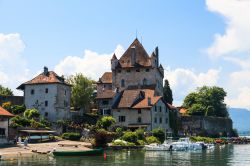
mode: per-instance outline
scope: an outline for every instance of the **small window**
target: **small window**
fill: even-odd
[[[118,70],[118,73],[121,73],[121,70]]]
[[[132,71],[129,69],[128,68],[127,73],[130,73]]]
[[[146,72],[149,72],[150,70],[151,69],[146,69]]]
[[[121,87],[125,87],[125,80],[123,78],[121,81]]]
[[[159,121],[160,125],[162,122],[162,118],[160,116]]]
[[[165,121],[166,124],[168,124],[168,118],[166,118]]]
[[[48,111],[47,113],[46,111],[44,116],[47,117],[48,117]]]
[[[126,121],[126,117],[124,116],[119,116],[119,122],[125,122]]]
[[[64,94],[66,97],[67,92],[65,89]]]
[[[136,72],[140,72],[140,69],[136,69]]]
[[[48,88],[46,88],[45,91],[45,93],[48,93]]]
[[[48,101],[45,101],[45,107],[49,106],[48,105]]]
[[[154,123],[157,123],[157,118],[155,116],[154,121]]]
[[[141,109],[139,109],[138,112],[138,114],[141,114]]]
[[[162,107],[160,105],[159,107],[159,112],[161,112],[162,111]]]
[[[143,85],[147,85],[147,79],[145,77],[143,80]]]
[[[157,111],[157,106],[154,107],[155,111],[156,113]]]
[[[165,112],[168,113],[168,109],[166,109]]]
[[[68,106],[68,102],[66,101],[64,101],[64,107],[67,107]]]
[[[141,117],[138,117],[138,121],[136,122],[141,123],[142,121]]]
[[[35,92],[34,89],[31,89],[31,94],[32,96]]]

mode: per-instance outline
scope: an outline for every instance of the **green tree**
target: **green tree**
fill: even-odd
[[[86,109],[94,99],[93,95],[94,89],[93,85],[94,81],[88,78],[81,74],[77,74],[74,76],[70,76],[67,80],[68,83],[72,85],[71,100],[71,105],[76,108],[82,108]]]
[[[3,87],[1,84],[0,87],[0,95],[5,96],[13,96],[13,91],[10,89],[6,87]]]
[[[169,84],[169,82],[166,78],[165,83],[163,89],[163,97],[166,102],[170,104],[174,103],[173,102],[173,98],[172,91]]]
[[[226,93],[223,88],[218,87],[214,86],[212,87],[204,86],[202,87],[197,89],[197,91],[195,92],[190,93],[184,100],[183,106],[188,109],[188,114],[193,115],[211,116],[224,117],[228,117],[228,113],[226,105],[224,102],[224,98],[226,97]]]
[[[98,126],[101,128],[104,128],[106,131],[111,125],[115,124],[116,121],[115,120],[112,116],[103,116],[102,118],[98,120],[97,125]]]
[[[160,128],[156,128],[152,130],[153,136],[157,138],[161,143],[163,143],[165,139],[165,131],[164,133],[163,129]]]
[[[39,111],[36,109],[27,109],[26,111],[25,109],[24,116],[25,118],[29,119],[38,118],[40,115]]]

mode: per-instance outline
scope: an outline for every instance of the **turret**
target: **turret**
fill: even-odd
[[[114,52],[112,59],[111,60],[111,69],[114,70],[115,70],[118,63],[118,60]]]

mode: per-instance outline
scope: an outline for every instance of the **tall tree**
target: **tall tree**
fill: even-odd
[[[226,97],[226,93],[223,88],[218,87],[214,86],[212,87],[204,86],[202,87],[197,89],[197,92],[193,92],[188,95],[184,100],[183,106],[188,109],[188,113],[192,115],[214,116],[223,117],[228,117],[228,113],[226,105],[224,102],[224,98]]]
[[[173,102],[173,98],[172,91],[169,84],[169,82],[166,78],[165,83],[163,89],[163,97],[166,102],[170,104],[174,103]]]
[[[3,87],[1,84],[0,87],[0,95],[7,96],[13,96],[13,91],[10,89],[6,87]]]
[[[86,109],[90,104],[93,100],[93,95],[94,89],[93,85],[94,81],[88,78],[81,74],[77,74],[74,76],[70,76],[67,80],[68,83],[72,85],[71,101],[71,105],[76,108],[82,108]]]

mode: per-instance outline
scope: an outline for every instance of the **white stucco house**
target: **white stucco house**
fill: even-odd
[[[49,121],[52,122],[56,122],[59,120],[66,119],[70,118],[70,104],[71,90],[71,86],[67,83],[65,81],[63,77],[58,76],[55,72],[51,71],[48,71],[48,67],[44,67],[44,71],[40,74],[34,78],[20,85],[17,89],[22,90],[24,93],[24,102],[27,109],[31,108],[35,108],[39,110],[41,117],[43,117]]]
[[[6,110],[0,106],[0,144],[4,144],[8,142],[9,138],[9,127],[10,121],[9,119],[13,117],[14,117],[14,115],[10,113]]]

